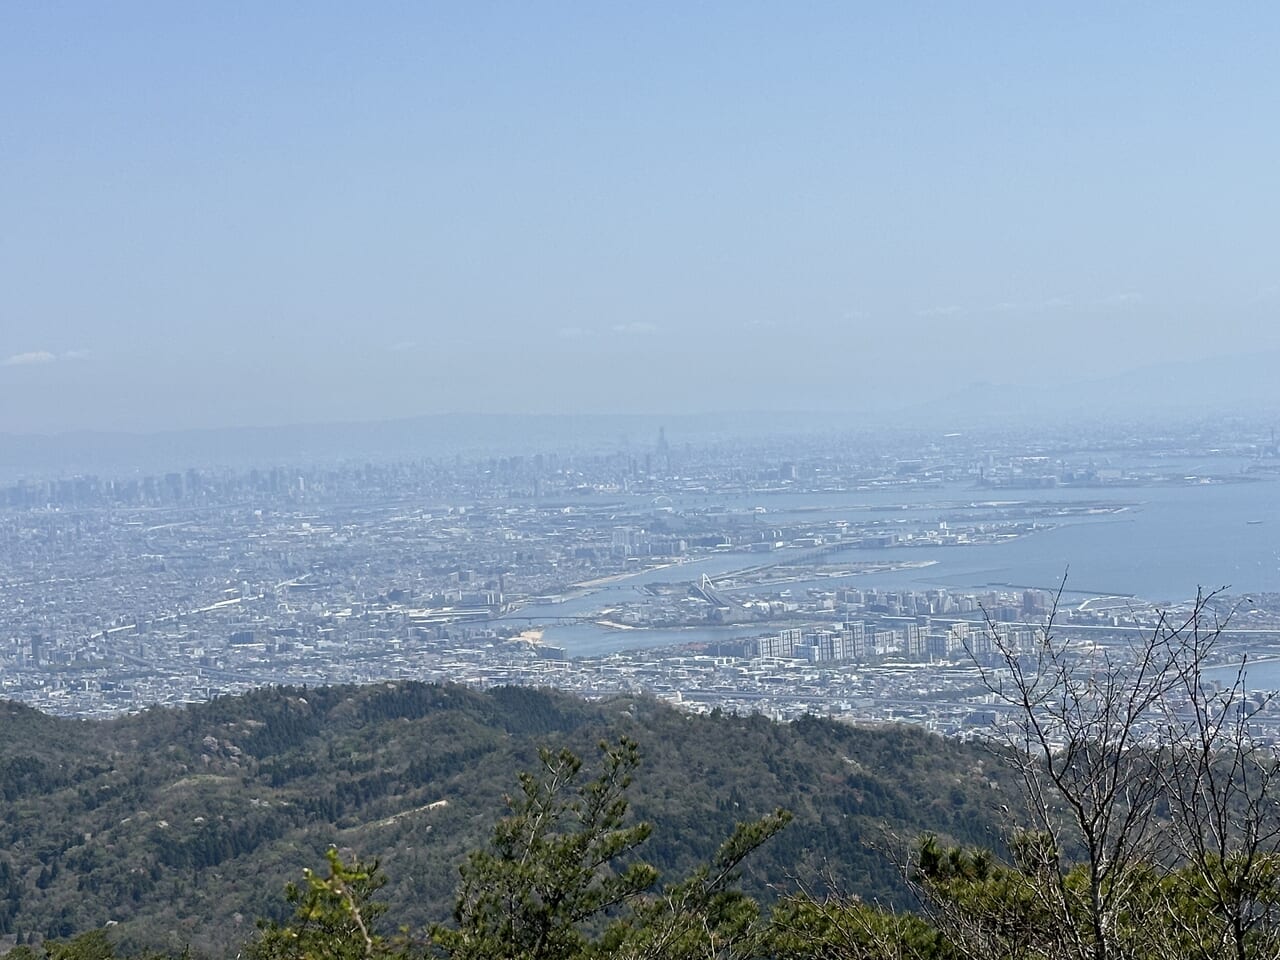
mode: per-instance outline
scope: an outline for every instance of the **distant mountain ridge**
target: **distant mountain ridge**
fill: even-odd
[[[1225,416],[1280,417],[1280,351],[1263,352],[1224,356],[1208,356],[1199,361],[1141,365],[1122,373],[1102,378],[1080,379],[1071,376],[1070,358],[1046,358],[1043,378],[1019,385],[976,381],[937,400],[902,411],[905,422],[961,425],[968,427],[981,425],[1049,423],[1084,419],[1111,423],[1141,420],[1182,420]]]
[[[932,431],[1050,425],[1082,421],[1107,423],[1231,416],[1280,417],[1280,351],[1204,357],[1201,361],[1142,365],[1107,378],[1074,378],[1069,357],[1046,357],[1041,376],[1027,381],[1022,371],[1005,384],[975,378],[958,390],[933,390],[933,399],[896,401],[849,391],[844,402],[829,409],[633,414],[436,414],[371,421],[211,428],[149,433],[84,431],[58,434],[0,434],[0,481],[24,475],[42,476],[100,472],[161,472],[189,467],[272,465],[452,457],[499,456],[630,450],[639,454],[654,449],[660,427],[673,444],[806,433],[905,428]],[[965,380],[964,370],[953,372],[953,379]]]
[[[551,452],[576,453],[631,449],[638,454],[655,449],[660,428],[665,428],[672,442],[706,442],[717,438],[805,432],[843,422],[838,415],[777,412],[733,414],[612,415],[438,414],[380,421],[232,427],[144,433],[86,431],[48,435],[0,433],[0,469],[14,475],[29,473],[40,475],[97,472],[159,472],[189,467],[275,465],[432,458],[528,455]]]

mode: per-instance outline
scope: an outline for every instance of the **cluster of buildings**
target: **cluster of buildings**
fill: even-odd
[[[998,662],[997,643],[1020,648],[1033,643],[1053,598],[1037,590],[890,589],[849,586],[864,574],[902,573],[904,584],[940,550],[1025,537],[1086,515],[1126,509],[1125,502],[1101,499],[1060,502],[987,498],[984,488],[1052,474],[1062,484],[1182,482],[1150,466],[1127,467],[1125,454],[1150,438],[1119,442],[1110,454],[1037,438],[940,439],[893,435],[832,444],[814,437],[672,446],[664,436],[649,450],[222,470],[190,469],[151,476],[12,478],[0,485],[0,694],[58,713],[98,715],[240,691],[260,684],[361,682],[400,677],[468,682],[550,684],[590,694],[643,689],[694,708],[753,709],[779,716],[818,711],[866,719],[907,718],[953,733],[975,712],[975,664]],[[1102,604],[1059,611],[1059,624],[1102,639],[1149,626],[1140,600],[1113,609]],[[1252,603],[1252,626],[1262,631],[1280,625],[1280,597]],[[579,647],[556,637],[564,625],[591,632],[610,652]],[[716,575],[683,573],[685,563],[718,561]]]
[[[837,629],[817,629],[810,631],[799,628],[784,629],[777,634],[756,638],[749,643],[748,654],[756,657],[798,659],[813,663],[827,663],[837,661],[857,663],[897,655],[912,663],[934,662],[974,657],[984,661],[993,654],[992,634],[982,624],[975,631],[969,621],[960,620],[933,631],[927,617],[922,622],[911,622],[898,626],[876,627],[860,621],[845,622]],[[997,631],[1004,642],[1024,646],[1032,642],[1032,628],[994,622],[989,629]]]

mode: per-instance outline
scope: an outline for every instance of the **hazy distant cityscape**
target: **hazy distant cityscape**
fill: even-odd
[[[41,4],[0,6],[7,113],[6,282],[0,288],[0,695],[85,717],[213,696],[255,685],[416,677],[649,691],[696,708],[908,719],[952,732],[984,710],[968,665],[993,630],[1031,638],[1066,576],[1058,625],[1105,644],[1218,586],[1234,652],[1280,653],[1280,511],[1276,506],[1280,289],[1273,266],[1275,173],[1273,13],[1230,18],[1193,5],[1182,11],[1109,10],[1104,27],[1070,7],[975,16],[968,8],[725,6],[443,10],[420,4],[357,17],[342,7],[164,16],[124,7],[93,17]],[[1251,682],[1280,686],[1280,667],[1258,664]]]
[[[1277,449],[1269,427],[1241,423],[1211,432],[1189,427],[1142,435],[810,435],[691,443],[665,432],[618,449],[511,456],[177,470],[151,475],[30,477],[0,488],[0,602],[7,634],[0,641],[0,694],[56,713],[93,716],[201,699],[265,684],[316,684],[401,678],[553,686],[592,695],[641,690],[696,710],[758,711],[778,718],[814,713],[864,720],[905,720],[953,735],[992,719],[973,661],[989,655],[993,631],[1014,645],[1033,643],[1067,574],[1055,625],[1086,645],[1118,643],[1154,625],[1157,609],[1181,611],[1205,582],[1168,583],[1152,596],[1089,566],[1089,553],[1114,561],[1116,536],[1140,555],[1148,527],[1181,547],[1128,558],[1141,585],[1143,570],[1176,580],[1187,574],[1158,564],[1215,556],[1211,537],[1182,534],[1207,521],[1237,556],[1259,558],[1217,606],[1232,618],[1223,657],[1280,655],[1280,556],[1275,545]],[[1265,663],[1255,668],[1258,686],[1269,682]],[[1078,557],[1056,558],[1076,542]]]

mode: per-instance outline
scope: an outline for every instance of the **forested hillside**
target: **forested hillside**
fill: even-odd
[[[862,729],[816,719],[781,725],[756,717],[690,716],[643,697],[591,702],[547,691],[505,687],[482,692],[460,687],[395,683],[363,687],[265,690],[176,710],[157,709],[100,723],[52,718],[12,703],[0,707],[0,944],[66,936],[108,925],[118,949],[226,953],[255,934],[255,918],[287,916],[281,888],[305,867],[321,867],[328,846],[380,863],[390,882],[380,893],[398,923],[419,928],[449,915],[465,853],[484,844],[520,769],[536,768],[540,745],[594,757],[597,743],[626,737],[638,744],[641,764],[629,794],[635,818],[655,824],[643,856],[667,877],[676,878],[711,856],[737,824],[785,806],[795,820],[745,862],[743,888],[768,902],[794,883],[830,873],[849,891],[890,903],[906,899],[906,888],[883,844],[890,833],[910,841],[926,830],[960,843],[1000,848],[999,810],[1010,792],[1003,768],[987,751],[901,727]]]

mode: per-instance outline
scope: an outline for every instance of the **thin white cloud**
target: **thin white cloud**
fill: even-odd
[[[659,331],[659,327],[653,323],[642,321],[616,324],[606,329],[595,329],[577,326],[563,327],[557,331],[557,335],[560,339],[571,340],[578,340],[589,339],[610,334],[618,336],[645,336],[654,334]]]
[[[90,353],[86,350],[72,350],[66,352],[62,355],[62,359],[67,360],[80,360],[87,359]]]
[[[1142,294],[1135,292],[1122,292],[1102,298],[1099,302],[1099,305],[1106,306],[1121,306],[1137,304],[1143,302],[1145,298]]]
[[[1062,296],[1053,296],[1039,299],[1011,300],[965,307],[957,304],[950,304],[927,307],[916,311],[916,316],[922,318],[937,318],[973,315],[978,316],[993,314],[1030,314],[1045,313],[1069,309],[1075,305],[1075,301]],[[1099,305],[1105,304],[1113,305],[1139,302],[1142,298],[1137,294],[1121,294],[1095,302]]]
[[[27,366],[52,363],[58,359],[54,353],[47,351],[32,351],[12,355],[3,361],[3,366]]]
[[[923,318],[944,317],[957,316],[966,313],[965,309],[958,305],[950,304],[928,307],[917,311],[917,316]]]
[[[996,304],[991,310],[998,313],[1023,313],[1042,312],[1066,308],[1071,306],[1071,302],[1065,298],[1059,297],[1053,297],[1040,300],[1030,301],[1007,301]]]

